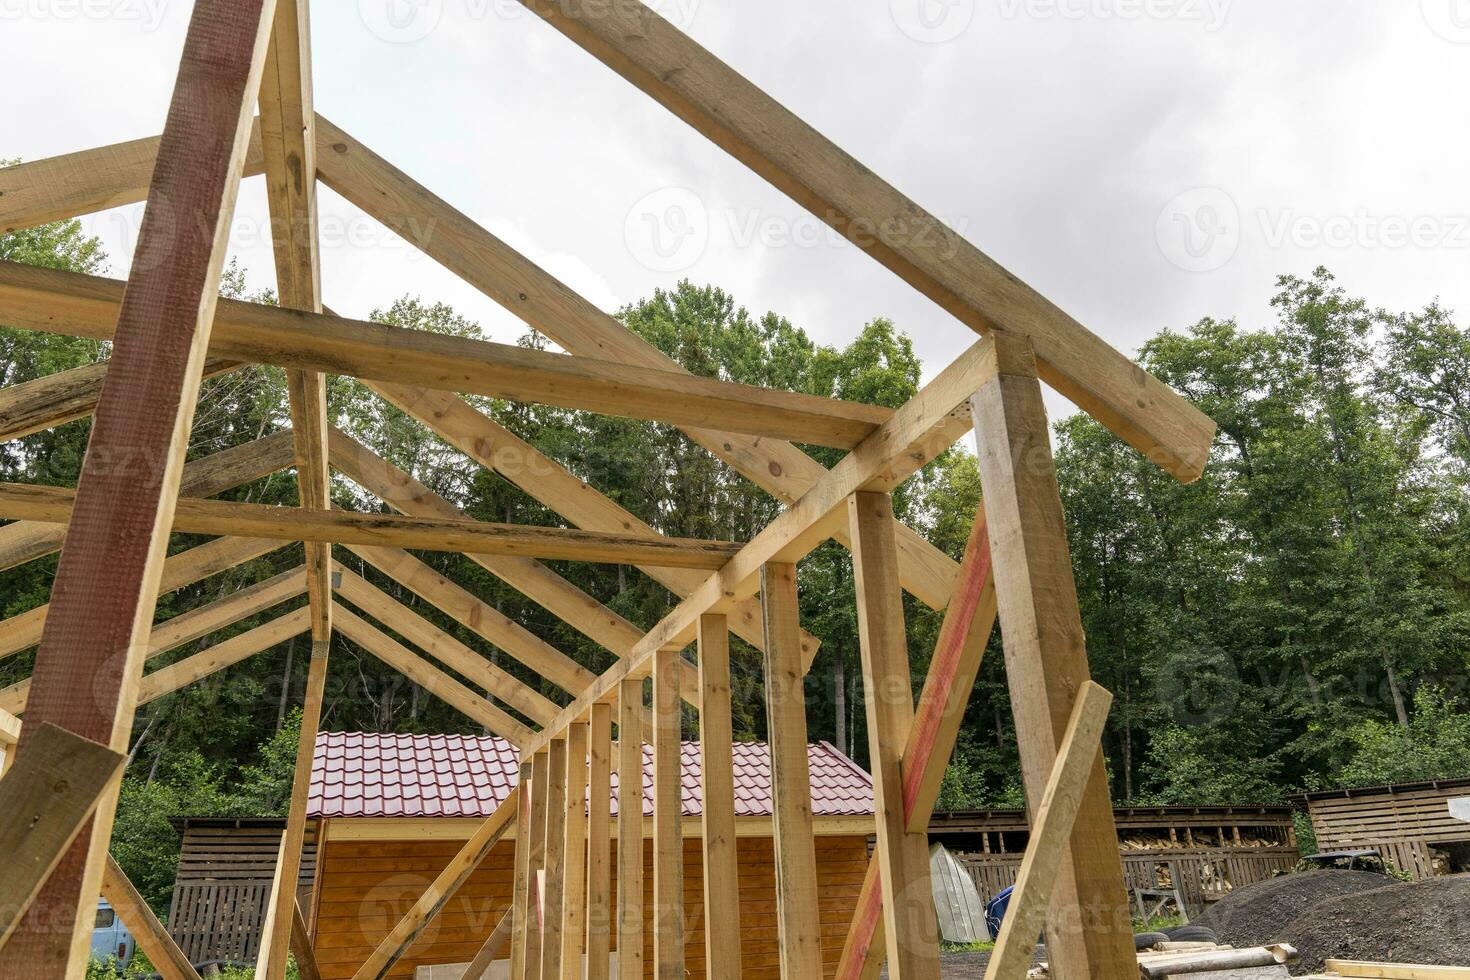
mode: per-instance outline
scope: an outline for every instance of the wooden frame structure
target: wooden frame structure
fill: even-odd
[[[95,746],[67,763],[94,799],[68,802],[74,837],[52,840],[0,954],[0,978],[83,975],[90,906],[101,888],[126,897],[132,889],[106,856],[119,772],[137,705],[308,631],[313,645],[296,777],[256,976],[280,980],[290,947],[310,972],[310,950],[294,895],[312,753],[334,629],[522,749],[523,781],[356,972],[356,980],[384,977],[508,827],[517,824],[514,907],[486,938],[477,965],[508,951],[516,978],[607,975],[607,949],[617,940],[620,978],[643,976],[642,802],[608,819],[609,775],[638,786],[645,738],[654,746],[653,976],[683,976],[684,937],[678,754],[684,701],[701,717],[706,899],[725,911],[705,935],[712,975],[740,975],[733,878],[735,822],[730,761],[729,632],[763,649],[773,774],[782,976],[821,975],[802,680],[818,648],[797,622],[797,563],[829,537],[853,549],[878,840],[838,973],[845,977],[937,978],[938,958],[924,831],[987,640],[999,618],[1037,844],[1018,903],[1029,936],[1047,908],[1051,966],[1063,980],[1136,976],[1128,909],[1098,737],[1107,700],[1090,683],[1039,382],[1046,381],[1181,481],[1201,474],[1214,434],[1212,421],[636,0],[520,0],[527,8],[804,206],[982,336],[897,411],[697,378],[321,116],[313,108],[307,0],[197,0],[163,136],[0,169],[0,233],[146,199],[137,255],[127,283],[0,262],[0,321],[22,327],[112,340],[112,360],[0,392],[0,438],[96,415],[77,490],[0,485],[0,568],[62,550],[51,604],[0,623],[0,657],[40,644],[32,679],[0,693],[7,715],[23,714],[17,757],[0,792],[31,800],[34,774],[55,766],[58,728]],[[748,544],[667,539],[469,405],[467,392],[671,423],[787,506]],[[319,181],[388,226],[433,222],[419,248],[559,344],[565,355],[526,351],[338,318],[323,308],[315,202]],[[324,374],[352,374],[451,444],[545,503],[568,528],[481,524],[328,424]],[[292,430],[183,466],[200,379],[254,361],[288,373]],[[895,520],[889,492],[974,427],[986,505],[960,565]],[[413,558],[404,548],[461,551],[619,658],[600,677]],[[216,300],[238,181],[262,173],[267,183],[281,307]],[[648,632],[635,627],[541,563],[550,559],[635,564],[682,600]],[[332,545],[346,548],[565,691],[562,704],[541,696],[346,569],[333,583]],[[156,595],[302,541],[303,567],[153,627]],[[901,591],[946,614],[928,677],[915,707]],[[304,608],[146,676],[144,661],[303,593]],[[301,507],[273,509],[204,499],[291,465]],[[387,517],[331,510],[328,473],[333,468],[398,512]],[[139,918],[167,973],[190,976],[165,936]],[[220,536],[165,560],[169,529]],[[830,472],[798,449],[795,441],[851,450]],[[536,480],[501,462],[506,448],[538,463]],[[434,660],[470,679],[498,703],[450,676]],[[367,615],[419,649],[387,637]]]

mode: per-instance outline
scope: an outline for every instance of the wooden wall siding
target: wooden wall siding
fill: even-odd
[[[252,962],[259,948],[260,933],[270,894],[282,827],[226,827],[192,826],[185,830],[168,920],[168,931],[192,963],[216,958]],[[301,864],[303,885],[297,893],[304,909],[309,907],[312,878],[316,862],[315,824],[309,824]]]
[[[322,860],[315,944],[323,980],[346,980],[460,846],[454,842],[333,842]],[[416,966],[469,961],[511,901],[514,842],[502,841],[388,976],[411,980]],[[776,938],[775,882],[772,846],[769,838],[742,838],[738,841],[742,975],[749,980],[776,980],[780,976]],[[866,837],[820,837],[816,839],[824,975],[833,976],[868,863]],[[690,978],[705,977],[701,840],[693,838],[684,840],[686,931],[686,964]],[[645,975],[652,977],[652,889],[645,889]],[[645,843],[645,876],[652,880],[652,841]]]
[[[1170,851],[1123,852],[1124,875],[1128,888],[1160,888],[1170,881],[1178,886],[1190,917],[1197,916],[1213,901],[1232,889],[1269,879],[1281,871],[1289,871],[1298,863],[1300,855],[1295,847],[1213,849],[1207,852],[1182,850]],[[1022,854],[986,854],[954,853],[956,858],[971,876],[983,902],[987,902],[1003,889],[1014,884],[1021,864]]]
[[[1470,795],[1470,787],[1461,784],[1375,792],[1349,797],[1333,797],[1309,800],[1308,808],[1320,852],[1371,848],[1379,850],[1385,859],[1417,880],[1436,875],[1433,857],[1434,844],[1470,842],[1470,824],[1452,818],[1448,811],[1449,799]]]

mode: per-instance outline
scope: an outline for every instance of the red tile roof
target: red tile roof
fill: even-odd
[[[365,733],[322,733],[316,741],[308,813],[312,817],[486,817],[507,797],[518,776],[518,753],[511,743],[501,738],[448,735],[385,735]],[[813,811],[816,816],[871,815],[875,810],[870,776],[829,743],[809,745]],[[759,816],[771,814],[770,771],[766,746],[762,742],[734,744],[735,804],[737,816]],[[686,742],[682,748],[682,811],[690,817],[702,813],[698,743]],[[652,749],[644,745],[644,814],[652,815]],[[611,779],[616,794],[617,773]],[[611,808],[617,812],[616,795]]]

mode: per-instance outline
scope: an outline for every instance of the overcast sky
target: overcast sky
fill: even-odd
[[[1329,265],[1348,289],[1393,310],[1420,306],[1436,297],[1465,314],[1470,302],[1470,0],[661,0],[657,7],[708,48],[1101,335],[1128,352],[1163,326],[1182,327],[1206,315],[1265,324],[1275,275]],[[608,311],[685,277],[721,285],[754,312],[778,311],[825,343],[846,343],[869,318],[889,316],[914,338],[930,374],[975,339],[969,331],[854,248],[835,240],[798,207],[511,0],[319,0],[313,6],[317,109]],[[0,0],[0,59],[10,80],[0,95],[0,156],[34,159],[161,131],[191,4],[180,0]],[[337,311],[361,316],[407,292],[451,302],[507,341],[521,328],[490,302],[324,190],[324,294]],[[274,283],[268,249],[261,242],[265,202],[258,178],[241,195],[234,248],[256,287]],[[111,251],[114,275],[125,275],[138,207],[86,219]]]

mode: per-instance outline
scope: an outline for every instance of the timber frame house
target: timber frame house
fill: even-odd
[[[0,890],[0,979],[83,977],[95,898],[104,892],[166,978],[197,976],[107,853],[135,707],[303,632],[314,641],[296,775],[256,977],[281,980],[289,949],[311,977],[311,944],[295,902],[310,767],[332,632],[336,629],[521,748],[523,780],[357,971],[356,980],[383,977],[503,833],[518,823],[514,906],[488,935],[476,965],[508,955],[514,977],[567,977],[605,977],[611,938],[628,936],[619,976],[684,976],[678,764],[681,700],[699,711],[705,807],[703,843],[711,975],[740,976],[730,756],[728,633],[763,649],[773,774],[782,976],[820,977],[802,679],[817,649],[797,623],[796,562],[829,537],[853,551],[876,815],[876,846],[839,968],[841,978],[940,976],[925,831],[988,636],[1000,619],[1032,826],[1030,843],[988,977],[1022,978],[1043,925],[1055,977],[1121,980],[1138,974],[1099,736],[1111,697],[1090,680],[1040,386],[1044,380],[1181,482],[1201,475],[1215,430],[1207,417],[636,0],[520,0],[525,6],[972,328],[980,338],[897,411],[695,377],[314,111],[306,0],[196,0],[163,135],[0,170],[0,233],[144,200],[148,202],[128,282],[0,263],[0,321],[19,327],[111,340],[111,360],[0,391],[0,439],[92,415],[96,418],[77,489],[0,486],[0,553],[7,565],[62,551],[49,606],[0,623],[4,652],[40,645],[31,679],[0,694],[19,752],[0,783],[0,851],[10,856]],[[747,544],[666,539],[550,461],[523,487],[571,525],[560,529],[479,523],[327,424],[324,374],[353,375],[480,463],[495,468],[497,445],[536,453],[457,396],[478,393],[673,424],[787,506]],[[422,250],[560,345],[566,354],[536,352],[342,319],[322,309],[315,194],[318,180],[391,228],[433,226]],[[183,465],[200,379],[251,362],[281,366],[288,374],[292,430]],[[958,565],[895,520],[889,491],[974,428],[986,503]],[[461,551],[619,656],[599,677],[431,572],[404,549]],[[241,178],[263,173],[268,188],[281,307],[218,300],[225,243]],[[349,549],[565,689],[565,705],[542,698],[332,562],[332,545]],[[637,565],[683,599],[653,630],[638,631],[540,563],[551,558]],[[156,596],[294,542],[304,542],[304,566],[154,627]],[[605,810],[610,772],[639,773],[644,741],[655,750],[654,868],[644,882],[641,826],[623,834]],[[900,590],[945,613],[937,651],[915,704]],[[147,675],[149,658],[303,592],[307,607]],[[293,466],[301,489],[297,509],[211,501],[211,494]],[[329,466],[395,508],[388,517],[331,510]],[[512,715],[334,602],[334,591],[496,696]],[[653,963],[641,963],[643,888],[654,893]],[[165,559],[170,529],[219,537]],[[850,449],[829,472],[792,443]],[[619,888],[610,895],[608,856],[616,846]]]

